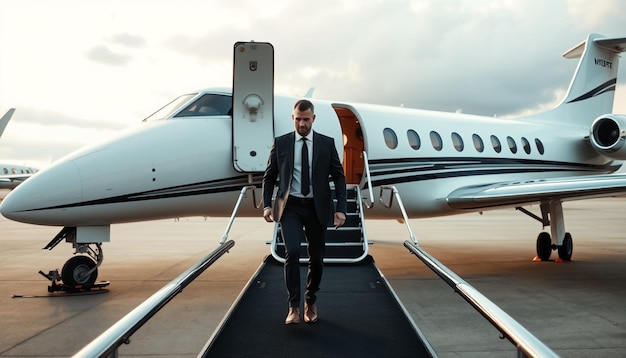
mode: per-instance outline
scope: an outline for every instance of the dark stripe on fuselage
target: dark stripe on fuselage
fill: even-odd
[[[210,194],[240,191],[244,186],[249,185],[261,186],[261,177],[256,175],[253,179],[253,183],[248,183],[248,176],[238,176],[229,178],[215,180],[172,187],[130,194],[111,197],[74,203],[28,210],[26,211],[36,211],[65,208],[81,207],[95,205],[112,204],[124,202],[131,202],[160,199],[186,197],[186,196]]]
[[[462,159],[451,157],[446,158],[409,158],[391,159],[369,160],[370,173],[373,177],[376,176],[388,175],[412,172],[421,172],[450,169],[458,170],[463,168],[468,169],[480,168],[479,171],[486,170],[492,171],[495,167],[499,168],[508,167],[515,169],[519,169],[519,173],[543,171],[563,171],[567,170],[586,171],[605,173],[617,170],[620,167],[608,164],[597,165],[589,164],[526,159],[486,158],[466,158]]]
[[[588,171],[594,174],[614,172],[620,166],[606,165],[596,165],[535,160],[488,158],[451,158],[409,158],[370,160],[369,163],[373,186],[390,185],[408,182],[470,176],[542,172],[557,172]],[[258,188],[261,187],[262,175],[254,175],[253,183],[249,183],[247,174],[239,176],[148,191],[93,200],[27,210],[36,211],[78,207],[171,198],[240,191],[244,185],[254,185]],[[366,182],[364,189],[368,187]]]
[[[373,187],[385,185],[390,185],[409,182],[413,182],[448,178],[485,175],[508,174],[515,174],[539,172],[561,172],[572,171],[572,169],[559,168],[551,168],[550,170],[546,170],[546,168],[530,168],[526,169],[514,168],[498,168],[496,169],[472,170],[460,170],[436,172],[402,176],[396,176],[392,178],[382,179],[372,179],[372,183]],[[367,183],[365,187],[367,189]]]
[[[491,158],[466,158],[462,159],[451,157],[447,158],[410,158],[392,159],[370,160],[369,165],[372,178],[372,186],[390,185],[409,182],[459,177],[503,174],[551,172],[577,172],[586,171],[592,174],[603,174],[617,171],[620,166],[607,164],[602,165],[521,159]],[[365,188],[369,187],[366,182]]]

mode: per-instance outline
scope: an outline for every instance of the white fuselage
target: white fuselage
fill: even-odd
[[[263,173],[239,173],[233,168],[232,118],[225,115],[178,117],[143,122],[112,139],[80,150],[65,157],[33,176],[8,195],[1,207],[2,214],[11,219],[34,224],[69,226],[107,225],[116,223],[189,216],[230,216],[242,187],[252,182],[259,187]],[[589,128],[570,126],[544,119],[519,121],[400,108],[313,100],[317,117],[313,129],[334,138],[339,153],[344,152],[344,158],[354,158],[347,153],[350,142],[354,137],[351,131],[357,126],[361,130],[360,144],[367,154],[374,194],[377,198],[380,185],[395,185],[410,217],[425,217],[458,213],[448,206],[445,199],[450,192],[462,186],[507,181],[606,173],[617,170],[619,165],[595,152],[583,139],[589,134]],[[295,98],[275,97],[274,135],[279,135],[294,130],[290,112]],[[397,208],[388,209],[379,204],[364,213],[366,217],[400,217]],[[254,208],[252,198],[245,200],[239,211],[240,216],[261,216],[261,210]],[[368,186],[366,174],[357,175],[361,189]],[[516,147],[514,154],[506,138],[510,136]],[[492,136],[500,141],[499,153],[492,142]],[[349,114],[350,119],[344,123],[340,114]],[[484,148],[480,151],[479,141],[474,138],[481,138]],[[440,147],[435,132],[442,138]]]

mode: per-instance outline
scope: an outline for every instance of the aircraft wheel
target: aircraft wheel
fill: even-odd
[[[537,238],[536,246],[537,256],[543,261],[548,261],[550,257],[552,250],[552,244],[550,234],[546,232],[541,232]]]
[[[571,261],[571,257],[573,252],[573,242],[571,234],[567,232],[564,237],[562,245],[558,247],[558,252],[559,258],[560,258],[564,261]]]
[[[61,277],[64,284],[68,286],[90,285],[95,282],[98,274],[97,269],[92,272],[91,274],[87,275],[87,272],[96,266],[96,264],[92,259],[87,256],[74,256],[66,262],[62,269]]]

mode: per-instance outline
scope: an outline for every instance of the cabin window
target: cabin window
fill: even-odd
[[[396,134],[393,130],[389,128],[385,128],[383,131],[384,139],[386,144],[388,148],[393,149],[397,147],[398,143],[398,139]]]
[[[508,136],[507,138],[507,142],[510,150],[513,154],[517,153],[517,145],[515,141],[512,137]]]
[[[419,135],[413,130],[408,130],[407,133],[408,141],[410,146],[415,150],[416,150],[420,149],[421,145],[421,141]]]
[[[436,132],[435,131],[431,131],[430,133],[430,137],[432,145],[435,150],[440,151],[442,150],[443,144],[441,136]]]
[[[464,147],[464,143],[461,137],[458,133],[454,132],[451,134],[451,138],[454,146],[457,151],[459,152],[463,151]]]
[[[8,174],[9,173],[7,168],[3,168],[3,170],[4,174]]]
[[[530,154],[531,150],[530,144],[528,140],[524,137],[521,138],[522,144],[522,146],[526,154]]]
[[[472,138],[474,146],[477,151],[481,153],[484,151],[484,145],[483,141],[479,135],[475,134],[473,134]]]
[[[495,152],[500,153],[502,149],[500,140],[494,135],[491,135],[490,139]]]
[[[544,147],[542,143],[539,139],[535,139],[535,143],[537,147],[538,152],[542,155],[544,154]]]

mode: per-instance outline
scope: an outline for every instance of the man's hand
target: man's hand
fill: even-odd
[[[336,212],[334,216],[334,227],[336,228],[341,226],[345,223],[346,217],[344,213],[340,212]]]
[[[272,213],[272,208],[265,208],[263,212],[263,216],[266,222],[272,222],[274,221]]]

